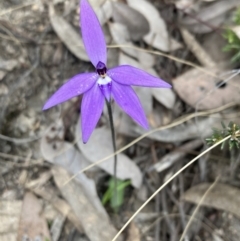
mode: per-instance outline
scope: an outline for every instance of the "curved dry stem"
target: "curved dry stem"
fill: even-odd
[[[186,61],[182,59],[176,57],[172,55],[166,54],[159,51],[149,50],[144,49],[139,47],[128,45],[122,44],[118,44],[120,45],[109,45],[106,47],[111,48],[128,48],[137,50],[143,52],[150,53],[156,55],[162,56],[180,63],[190,66],[199,70],[212,77],[217,78],[219,77],[215,75],[212,72],[207,70],[207,69],[193,63],[189,61]]]
[[[184,166],[178,171],[161,186],[153,193],[143,205],[139,208],[125,224],[117,234],[112,240],[112,241],[116,241],[117,239],[120,235],[131,222],[138,214],[153,198],[166,186],[176,177],[187,168],[194,163],[194,162],[214,148],[230,138],[231,136],[229,135],[217,143],[210,147],[193,159],[188,163]]]
[[[218,108],[210,110],[191,114],[183,117],[179,119],[168,125],[159,127],[159,128],[152,130],[142,135],[131,142],[127,145],[123,147],[114,153],[111,154],[100,160],[95,162],[92,164],[81,170],[70,178],[68,181],[63,184],[63,186],[70,182],[72,180],[77,177],[77,175],[86,171],[100,164],[118,154],[122,152],[138,142],[144,138],[158,131],[159,131],[171,128],[181,124],[196,117],[197,116],[204,116],[222,111],[226,109],[236,105],[236,103],[234,102],[232,102],[230,103]],[[59,153],[59,155],[61,154],[63,153]]]

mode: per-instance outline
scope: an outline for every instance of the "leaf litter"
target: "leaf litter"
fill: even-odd
[[[80,97],[44,114],[41,111],[42,104],[50,94],[68,78],[79,72],[88,72],[92,68],[85,52],[78,26],[78,1],[34,1],[28,5],[22,0],[0,2],[0,35],[0,50],[2,54],[0,62],[0,100],[8,107],[1,118],[1,135],[12,138],[5,140],[1,139],[0,164],[0,211],[0,218],[5,223],[0,228],[0,240],[16,241],[21,208],[27,190],[35,194],[38,200],[31,199],[31,205],[50,206],[52,210],[43,210],[48,230],[57,230],[48,237],[54,241],[61,234],[64,240],[71,239],[71,229],[80,239],[101,240],[111,240],[123,223],[165,180],[204,148],[204,138],[210,136],[213,128],[230,121],[239,122],[239,109],[237,105],[217,114],[194,119],[171,129],[159,131],[145,138],[118,155],[119,161],[118,178],[132,183],[132,187],[127,186],[121,198],[122,205],[120,211],[122,219],[117,218],[109,203],[103,205],[101,200],[108,190],[113,171],[111,159],[81,174],[84,168],[113,152],[107,115],[105,111],[99,122],[90,146],[81,144],[78,118]],[[164,2],[144,0],[118,1],[90,0],[104,29],[108,46],[108,68],[113,67],[119,64],[130,64],[143,69],[173,84],[173,88],[168,90],[154,89],[136,89],[152,129],[171,123],[182,116],[222,106],[233,101],[239,103],[238,76],[237,72],[230,71],[239,65],[230,63],[231,53],[225,54],[221,50],[225,43],[222,34],[225,30],[219,28],[229,26],[238,35],[238,26],[230,23],[239,1],[197,1],[185,0],[170,4]],[[238,197],[239,181],[239,161],[238,152],[221,151],[217,149],[199,161],[199,165],[195,165],[182,174],[166,188],[166,197],[163,192],[147,206],[140,216],[146,216],[144,220],[152,220],[156,223],[149,228],[150,223],[136,219],[125,234],[126,240],[155,239],[160,235],[165,240],[174,240],[176,234],[179,239],[185,227],[187,217],[192,214],[192,203],[198,203],[206,189],[205,182],[214,180],[221,173],[222,177],[215,194],[205,199],[204,207],[200,209],[198,219],[202,221],[208,219],[212,226],[217,226],[210,233],[202,222],[192,226],[188,235],[192,239],[199,237],[204,240],[227,240],[227,236],[237,241],[240,237],[236,231],[239,218],[234,207]],[[113,103],[118,149],[146,132],[139,127]],[[202,65],[205,71],[156,55],[137,50],[138,49],[171,52],[171,57],[176,57],[198,65]],[[12,140],[36,136],[40,133],[45,133],[40,139],[16,145]],[[135,188],[144,192],[144,199],[137,195]],[[156,221],[161,213],[167,213],[161,221]],[[16,85],[19,79],[24,79],[20,86]],[[37,227],[32,230],[34,234],[39,232]],[[178,211],[179,216],[170,217]],[[179,227],[175,233],[172,227]],[[72,175],[76,175],[74,179],[69,181]],[[149,230],[143,235],[141,230]],[[189,195],[195,198],[184,199]],[[30,70],[32,65],[36,66],[34,70]],[[226,199],[220,193],[226,193]],[[94,222],[90,222],[88,218],[93,218]],[[59,221],[61,225],[55,225]]]

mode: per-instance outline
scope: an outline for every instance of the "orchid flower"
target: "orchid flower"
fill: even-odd
[[[148,123],[141,104],[137,96],[131,86],[135,86],[165,88],[171,88],[171,85],[158,78],[151,75],[137,68],[127,65],[123,65],[107,70],[106,61],[107,63],[107,49],[105,39],[98,18],[87,0],[81,0],[80,5],[80,18],[82,37],[85,48],[90,60],[95,67],[96,72],[92,73],[84,73],[76,75],[70,79],[52,95],[44,105],[43,111],[84,93],[81,106],[81,116],[82,138],[83,142],[86,143],[90,137],[102,113],[105,99],[109,102],[113,98],[118,105],[136,122],[144,128],[148,129]]]

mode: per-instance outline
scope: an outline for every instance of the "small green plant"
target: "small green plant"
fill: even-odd
[[[239,148],[240,138],[240,127],[236,124],[232,122],[230,122],[227,128],[223,122],[222,125],[223,129],[213,129],[213,133],[211,137],[206,139],[207,144],[210,145],[216,144],[218,142],[222,140],[226,137],[230,135],[231,137],[229,140],[222,143],[221,148],[222,150],[224,147],[226,142],[228,142],[230,150],[234,148],[234,147]]]
[[[122,205],[124,200],[124,195],[126,187],[128,187],[131,183],[128,179],[127,181],[117,180],[117,188],[116,193],[114,189],[115,187],[115,182],[114,178],[111,178],[109,182],[108,188],[103,197],[102,200],[103,205],[107,204],[109,202],[112,209],[116,212],[117,212]]]
[[[228,42],[226,46],[223,49],[223,51],[227,52],[230,51],[234,51],[235,53],[233,57],[231,58],[231,62],[240,62],[240,40],[239,38],[234,31],[230,29],[226,29],[225,34],[224,32],[223,36],[227,41]],[[234,14],[233,21],[236,25],[240,25],[240,7]]]
[[[230,29],[226,29],[226,30],[223,36],[227,41],[228,42],[226,46],[223,49],[223,51],[229,52],[227,51],[232,51],[236,52],[232,58],[231,57],[231,62],[239,62],[240,60],[240,40],[236,34],[235,32]]]
[[[238,25],[240,25],[240,8],[238,8],[234,14],[233,18],[233,22]]]

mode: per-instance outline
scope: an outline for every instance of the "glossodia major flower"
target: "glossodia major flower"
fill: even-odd
[[[131,86],[136,86],[160,88],[172,88],[169,84],[160,79],[153,76],[137,68],[127,65],[120,66],[107,70],[106,61],[107,63],[107,50],[104,35],[97,17],[92,8],[87,0],[81,0],[80,5],[80,19],[83,42],[87,53],[92,63],[96,67],[96,72],[79,74],[73,77],[57,90],[44,105],[43,111],[84,93],[81,106],[81,116],[82,138],[84,143],[86,143],[95,128],[103,110],[105,98],[107,102],[113,98],[118,105],[136,122],[144,128],[148,129],[148,123],[142,107],[138,98]]]

